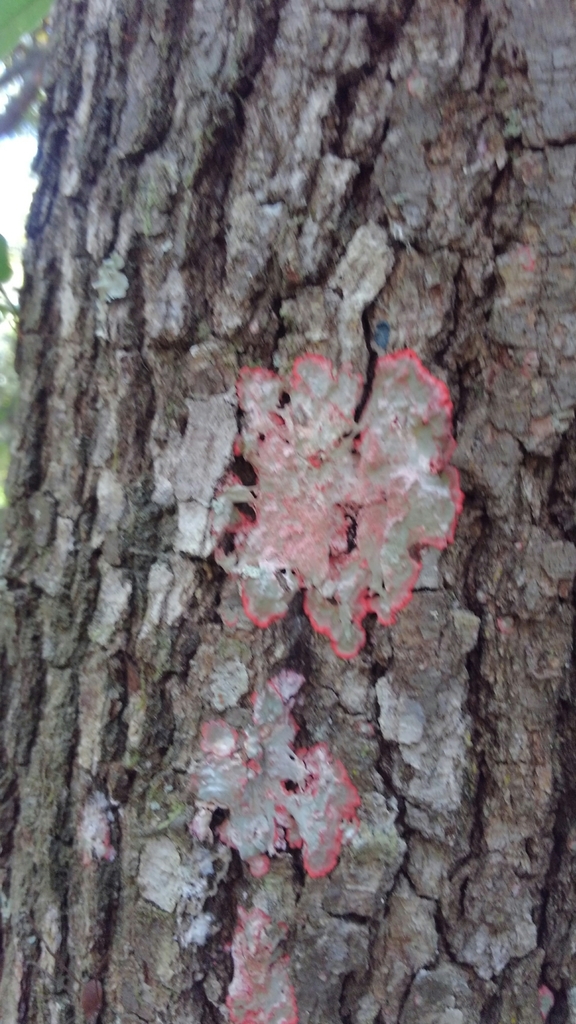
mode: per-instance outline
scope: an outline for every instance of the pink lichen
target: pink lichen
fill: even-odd
[[[103,793],[97,791],[88,798],[84,806],[78,830],[79,847],[82,852],[82,864],[87,867],[94,861],[114,862],[116,855],[116,851],[111,841],[110,824],[113,818],[109,803]]]
[[[356,823],[356,812],[360,799],[342,763],[332,758],[324,743],[294,752],[293,744],[299,728],[289,712],[304,677],[292,672],[280,672],[254,700],[253,726],[239,733],[221,720],[204,723],[200,748],[204,754],[193,775],[193,782],[200,804],[191,826],[192,832],[203,841],[210,838],[209,821],[212,811],[218,808],[229,810],[229,817],[219,828],[220,838],[228,845],[237,849],[255,876],[260,877],[268,871],[270,855],[289,846],[302,849],[304,868],[314,878],[329,873],[337,862],[347,823]]]
[[[288,956],[278,957],[277,948],[286,931],[285,924],[273,925],[269,916],[259,909],[247,911],[240,907],[238,911],[238,920],[232,944],[232,954],[234,965],[233,979],[229,987],[226,1003],[233,1024],[297,1024],[298,1014],[294,991],[288,973]]]
[[[245,613],[261,627],[283,616],[296,589],[305,589],[304,608],[314,628],[328,636],[337,655],[351,659],[366,642],[362,621],[372,611],[384,626],[393,622],[398,611],[408,603],[421,569],[420,550],[427,545],[442,549],[452,540],[463,501],[457,470],[448,464],[455,446],[451,430],[452,407],[447,387],[425,369],[416,355],[409,350],[377,359],[370,397],[357,423],[354,417],[363,389],[362,379],[345,368],[337,372],[328,359],[312,355],[298,358],[288,380],[262,368],[242,370],[236,389],[245,418],[235,451],[251,463],[259,478],[252,488],[230,474],[213,505],[213,529],[221,542],[216,552],[217,562],[238,579]],[[254,522],[241,509],[242,504],[253,507]]]
[[[540,1012],[543,1020],[545,1022],[555,1002],[555,998],[553,992],[545,985],[541,985],[538,990],[538,999]]]

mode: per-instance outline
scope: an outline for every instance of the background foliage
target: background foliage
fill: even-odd
[[[4,59],[11,54],[24,34],[33,32],[48,14],[51,6],[50,0],[4,0],[0,9],[0,59]]]

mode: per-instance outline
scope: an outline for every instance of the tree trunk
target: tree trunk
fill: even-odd
[[[40,130],[39,184],[30,216],[17,359],[22,390],[1,598],[1,1016],[3,1023],[223,1022],[232,972],[230,948],[239,908],[259,908],[288,929],[283,943],[301,1022],[367,1024],[538,1024],[554,997],[550,1022],[576,1021],[575,910],[576,782],[572,583],[576,567],[574,409],[576,405],[576,8],[567,0],[282,0],[86,0],[57,0],[52,65]],[[261,630],[238,612],[233,628],[221,618],[234,595],[213,558],[205,521],[216,483],[232,462],[237,372],[248,364],[286,372],[298,354],[318,353],[370,376],[385,323],[392,352],[410,346],[451,391],[465,504],[453,545],[426,558],[414,598],[389,629],[367,619],[367,643],[355,658],[343,661],[311,626],[297,595],[286,617]],[[307,877],[298,851],[281,851],[259,880],[224,843],[203,844],[187,829],[195,810],[190,774],[202,723],[223,716],[239,729],[249,721],[250,694],[282,667],[307,678],[294,709],[302,743],[325,742],[361,793],[360,831],[325,878]]]

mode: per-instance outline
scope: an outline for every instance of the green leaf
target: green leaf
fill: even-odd
[[[52,0],[2,0],[0,7],[0,60],[12,52],[22,35],[33,32],[39,26],[50,10]]]
[[[7,242],[4,236],[0,234],[0,283],[5,283],[12,277],[12,270],[10,264],[8,248]]]

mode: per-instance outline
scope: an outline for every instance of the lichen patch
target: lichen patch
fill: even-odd
[[[305,589],[304,608],[314,628],[328,636],[337,655],[352,659],[365,643],[364,618],[371,611],[387,626],[410,600],[422,566],[420,552],[425,547],[442,549],[452,540],[463,501],[457,470],[448,464],[455,446],[451,430],[452,406],[446,386],[427,371],[413,351],[406,351],[378,358],[370,396],[357,422],[357,411],[362,392],[362,378],[345,367],[338,372],[326,358],[310,355],[297,359],[288,380],[261,368],[242,370],[237,389],[244,420],[235,451],[251,463],[259,479],[252,487],[230,473],[212,505],[212,534],[220,539],[215,560],[239,581],[245,613],[262,628],[284,615],[296,590]]]

